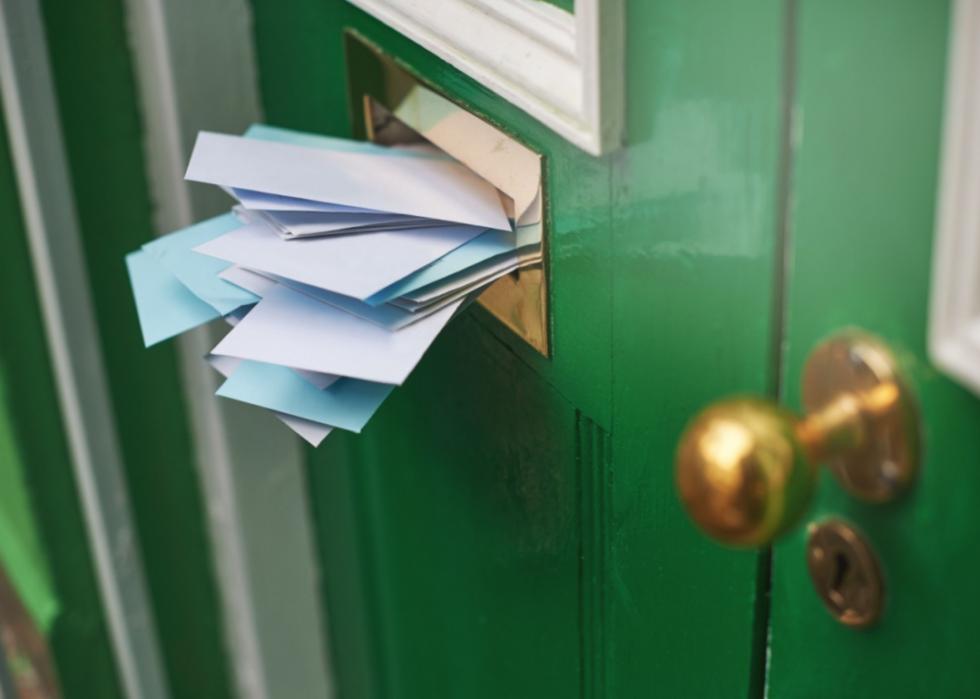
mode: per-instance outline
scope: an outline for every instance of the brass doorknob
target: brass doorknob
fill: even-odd
[[[819,464],[826,464],[849,493],[868,502],[883,502],[895,498],[912,482],[919,462],[918,422],[914,400],[898,374],[894,358],[882,342],[860,331],[846,331],[819,345],[807,359],[803,379],[803,402],[807,412],[802,418],[768,401],[741,396],[710,405],[692,420],[681,437],[676,456],[676,478],[680,497],[692,519],[708,534],[726,544],[745,547],[764,546],[792,526],[805,511],[816,484]]]

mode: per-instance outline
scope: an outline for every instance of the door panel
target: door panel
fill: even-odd
[[[363,668],[354,673],[337,654],[338,682],[345,696],[426,697],[568,696],[601,682],[604,654],[598,644],[603,622],[602,519],[602,489],[609,417],[608,291],[594,291],[591,283],[607,289],[609,165],[578,152],[378,22],[350,8],[346,27],[400,60],[427,82],[555,159],[545,162],[552,241],[563,235],[568,247],[553,243],[552,263],[568,270],[551,298],[554,318],[575,316],[582,322],[551,326],[555,361],[547,361],[476,306],[450,325],[403,388],[397,390],[361,436],[339,436],[314,456],[313,483],[318,511],[349,506],[317,482],[335,478],[337,469],[348,470],[358,533],[356,551],[339,538],[350,535],[349,524],[341,532],[321,531],[332,640],[335,649],[362,630],[344,625],[329,610],[347,605],[351,597],[332,595],[330,589],[362,587],[360,621],[369,625],[362,647]],[[377,61],[352,49],[348,68],[353,85],[371,84]],[[354,553],[358,586],[341,580],[348,553]],[[354,102],[351,114],[360,118],[360,101]]]
[[[360,436],[335,435],[311,457],[310,477],[324,574],[324,588],[341,697],[517,696],[742,696],[761,685],[765,633],[758,556],[719,549],[696,534],[675,502],[672,465],[675,440],[688,414],[718,391],[773,391],[778,288],[784,8],[777,0],[740,3],[737,8],[684,0],[632,4],[628,9],[629,139],[626,149],[601,159],[586,155],[410,41],[340,0],[299,2],[287,8],[270,0],[254,0],[259,71],[269,123],[336,133],[357,129],[361,106],[345,103],[347,80],[370,80],[356,60],[337,72],[333,62],[346,29],[394,57],[433,87],[544,154],[549,232],[548,252],[553,359],[543,359],[477,306],[452,323],[411,377]]]
[[[759,695],[765,658],[764,588],[757,588],[756,567],[764,582],[766,560],[753,553],[726,550],[705,539],[689,522],[676,501],[673,463],[678,434],[699,406],[727,393],[771,394],[775,386],[774,314],[779,297],[778,278],[784,10],[782,2],[721,3],[715,2],[633,2],[628,5],[627,102],[628,146],[617,155],[613,175],[613,405],[612,613],[609,635],[617,660],[608,696],[717,697]],[[752,637],[753,618],[760,624]]]
[[[361,554],[371,592],[376,651],[374,674],[380,696],[569,696],[578,692],[580,627],[593,612],[592,571],[580,559],[591,532],[581,531],[596,520],[581,514],[594,506],[593,480],[582,482],[583,470],[600,466],[604,433],[531,372],[492,336],[475,315],[459,319],[447,337],[442,338],[371,428],[375,436],[356,448],[357,488],[364,535]]]
[[[975,662],[980,623],[980,599],[976,594],[977,494],[980,490],[980,402],[935,371],[926,358],[927,308],[949,19],[948,2],[890,2],[886,11],[880,3],[805,0],[799,4],[798,38],[799,66],[796,107],[800,134],[794,162],[784,402],[799,407],[799,378],[806,355],[821,338],[844,326],[859,326],[882,337],[895,351],[919,400],[924,444],[920,477],[906,496],[889,505],[862,505],[847,495],[825,474],[807,522],[828,515],[842,516],[861,528],[880,557],[887,589],[886,609],[877,627],[859,632],[840,625],[826,613],[811,586],[804,557],[805,527],[800,527],[775,548],[772,595],[771,697],[976,696],[980,691],[980,675]]]

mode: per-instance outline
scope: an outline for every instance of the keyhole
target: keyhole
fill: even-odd
[[[837,551],[834,556],[834,573],[831,588],[838,592],[842,592],[843,584],[847,576],[850,569],[850,563],[848,558],[843,552]]]
[[[838,520],[830,520],[819,524],[811,525],[807,551],[808,567],[816,590],[832,615],[843,624],[854,627],[864,627],[874,623],[882,609],[884,591],[876,558],[864,539],[850,526]]]
[[[830,573],[828,582],[827,595],[835,606],[839,608],[845,608],[848,604],[848,591],[845,587],[845,583],[851,570],[851,564],[849,558],[845,552],[838,550],[833,553]]]

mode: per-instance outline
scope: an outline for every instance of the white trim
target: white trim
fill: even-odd
[[[303,452],[297,439],[265,413],[214,397],[217,376],[203,359],[222,329],[211,327],[188,334],[179,340],[183,384],[195,440],[196,456],[207,509],[209,533],[222,602],[225,634],[238,696],[247,699],[286,697],[330,697],[332,689],[319,597],[312,528],[307,499]],[[148,173],[159,233],[168,232],[228,208],[230,200],[216,188],[190,188],[182,176],[198,129],[240,133],[260,116],[249,4],[243,0],[223,0],[203,4],[194,0],[127,0],[131,50],[135,60],[145,133]]]
[[[947,89],[943,152],[934,251],[929,337],[929,347],[932,362],[976,393],[980,393],[980,335],[976,332],[980,319],[980,154],[980,0],[956,0],[953,8]]]
[[[125,694],[132,699],[165,699],[168,693],[126,488],[120,452],[80,242],[80,238],[48,60],[46,40],[37,0],[3,0],[0,4],[0,86],[15,171],[47,337],[77,485],[116,662]]]
[[[537,0],[348,0],[414,40],[589,153],[599,155],[618,146],[622,136],[623,120],[624,0],[576,0],[573,14]]]

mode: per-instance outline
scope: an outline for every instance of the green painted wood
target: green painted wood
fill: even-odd
[[[122,257],[152,237],[153,231],[142,143],[143,139],[121,0],[101,0],[80,4],[50,0],[42,3],[53,74],[96,315],[134,517],[170,688],[175,697],[227,697],[231,693],[222,636],[222,626],[193,454],[173,344],[144,350]]]
[[[782,1],[725,3],[680,1],[629,3],[627,25],[628,147],[615,156],[612,186],[614,275],[610,293],[614,329],[610,353],[613,363],[613,486],[611,591],[614,595],[610,653],[619,673],[607,696],[712,697],[760,695],[765,628],[749,636],[757,609],[762,616],[766,598],[757,595],[756,567],[765,564],[754,553],[725,550],[694,529],[675,495],[673,462],[677,441],[686,421],[706,404],[728,393],[768,394],[774,389],[776,360],[770,349],[778,329],[773,317],[778,299],[776,267],[779,233],[784,10]]]
[[[343,135],[349,135],[350,127],[342,40],[340,34],[347,9],[344,3],[333,0],[322,2],[310,1],[279,3],[269,0],[252,0],[257,70],[262,104],[268,122],[300,130]]]
[[[271,123],[346,134],[362,116],[343,102],[348,82],[370,81],[368,61],[352,53],[348,67],[337,62],[342,30],[352,29],[446,94],[517,136],[546,156],[553,360],[536,355],[477,306],[453,322],[361,436],[334,435],[311,457],[310,474],[335,666],[341,697],[524,696],[742,696],[760,689],[765,633],[758,556],[719,549],[695,532],[675,501],[672,470],[673,450],[684,420],[706,401],[733,391],[765,393],[775,387],[775,347],[783,82],[783,5],[775,0],[760,0],[720,9],[717,3],[680,0],[630,4],[627,25],[628,148],[601,159],[586,155],[421,48],[340,0],[293,3],[288,9],[271,0],[253,0],[264,109]]]
[[[857,325],[883,337],[899,356],[921,405],[925,457],[920,479],[908,497],[887,506],[862,505],[845,495],[829,475],[823,476],[811,519],[834,515],[847,518],[864,531],[880,557],[887,581],[888,603],[881,624],[872,630],[854,631],[841,627],[822,609],[806,573],[802,527],[775,549],[773,588],[770,697],[963,697],[980,695],[980,679],[975,660],[980,613],[976,584],[977,493],[980,489],[980,401],[937,372],[926,357],[926,329],[949,14],[948,2],[890,2],[886,10],[874,1],[801,0],[798,27],[798,100],[800,138],[795,156],[787,333],[786,403],[799,406],[798,382],[805,355],[820,339],[842,326]]]
[[[34,593],[19,589],[45,636],[56,666],[65,699],[122,698],[99,595],[62,422],[11,163],[5,126],[0,118],[0,256],[5,262],[0,281],[0,315],[5,320],[0,336],[0,383],[3,387],[4,428],[2,432],[5,476],[13,476],[7,470],[17,466],[25,498],[12,510],[11,493],[5,490],[2,500],[4,519],[19,518],[18,535],[24,535],[23,527],[29,527],[37,549],[31,555],[31,566],[43,566],[51,589],[43,592],[43,604],[30,604]],[[23,564],[4,558],[4,564],[12,581],[24,578],[17,569]],[[10,453],[16,453],[19,464],[7,462]]]
[[[26,481],[27,465],[13,425],[14,406],[9,399],[2,374],[0,374],[0,562],[36,626],[46,632],[59,612],[59,604],[51,580]]]

